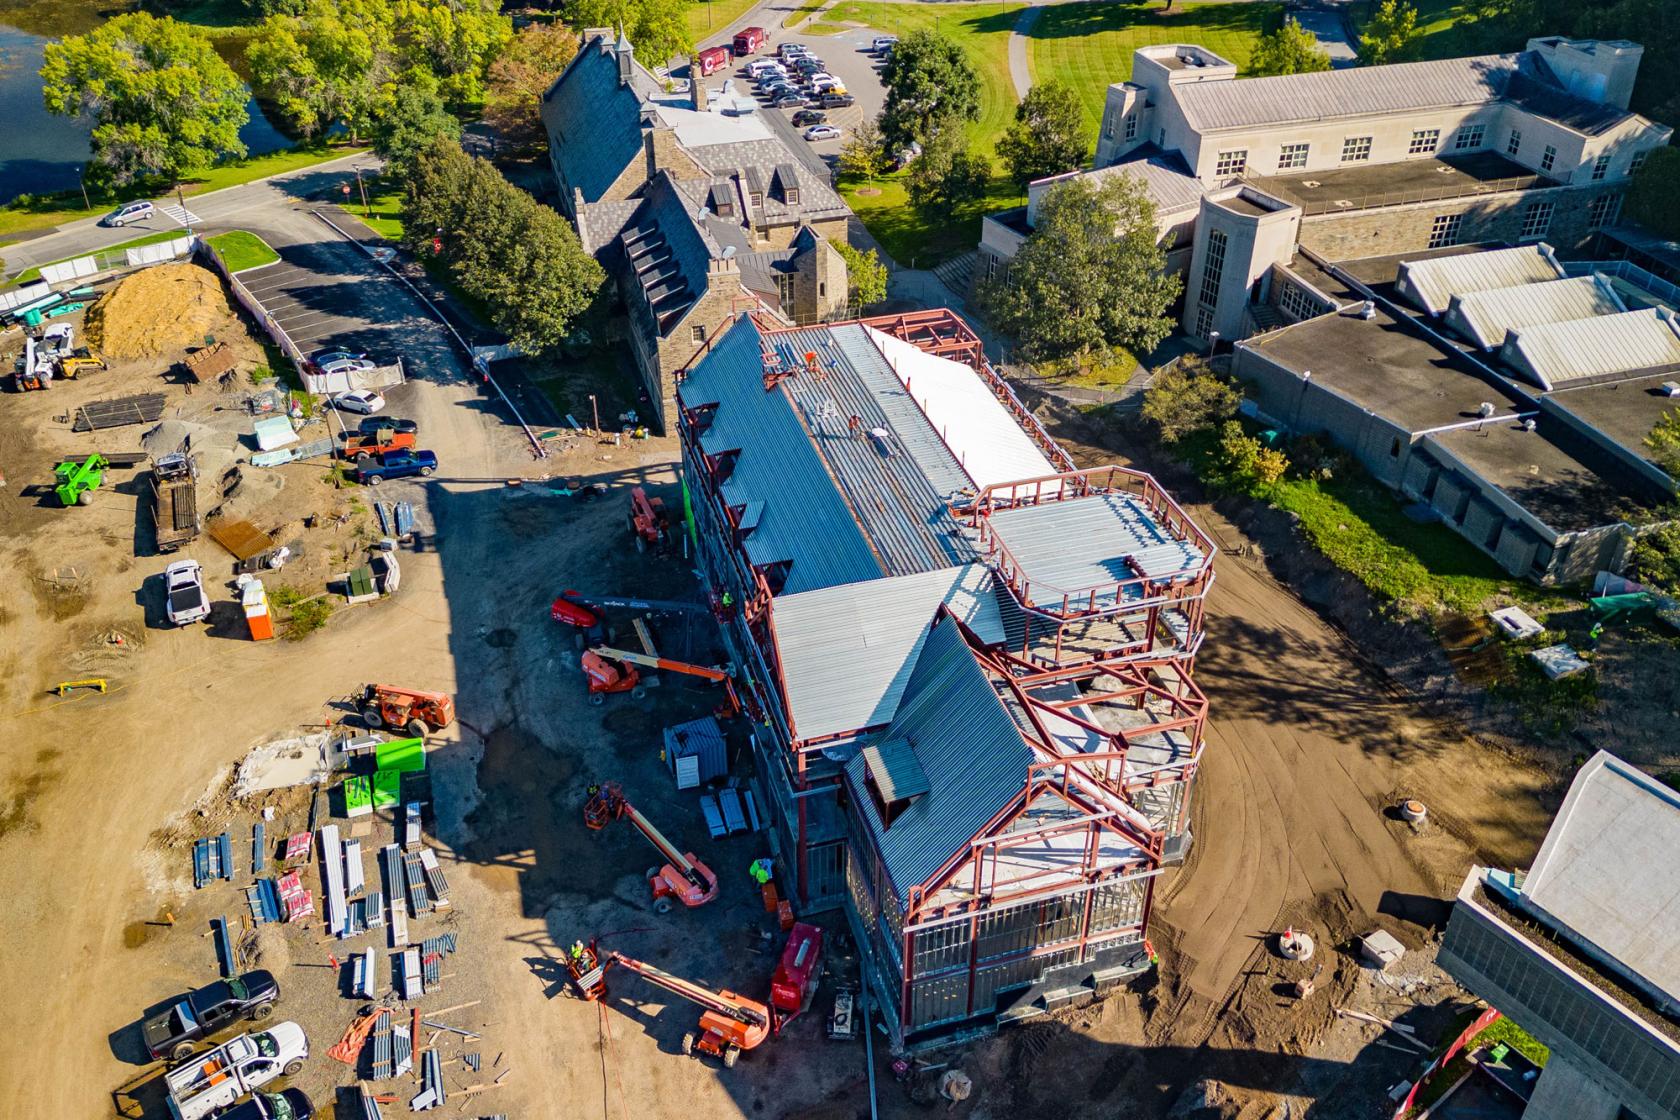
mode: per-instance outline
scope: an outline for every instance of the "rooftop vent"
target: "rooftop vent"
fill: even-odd
[[[1493,403],[1484,401],[1479,405],[1477,413],[1479,417],[1484,419],[1491,418],[1495,412],[1495,406]]]
[[[1321,181],[1309,179],[1310,180],[1303,180],[1301,185],[1307,188],[1317,188],[1321,186]]]
[[[1360,309],[1359,315],[1362,320],[1369,320],[1374,317],[1376,309],[1374,301],[1370,300],[1365,300]]]

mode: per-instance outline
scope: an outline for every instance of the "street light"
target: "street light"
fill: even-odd
[[[1209,343],[1208,356],[1210,360],[1213,356],[1221,333],[1216,330],[1209,331]]]

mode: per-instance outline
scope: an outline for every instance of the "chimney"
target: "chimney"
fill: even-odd
[[[697,112],[707,112],[709,104],[709,95],[707,89],[697,77],[690,81],[692,108]]]

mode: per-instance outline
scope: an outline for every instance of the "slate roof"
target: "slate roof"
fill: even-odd
[[[613,44],[600,35],[581,48],[567,68],[543,97],[540,112],[567,189],[581,191],[586,202],[595,202],[643,150],[640,119],[643,100],[659,97],[663,92],[654,76],[632,61],[630,85],[621,85]]]
[[[682,195],[674,189],[664,173],[649,186],[649,194],[621,234],[620,241],[629,264],[655,312],[660,335],[666,335],[687,310],[705,292],[708,282],[708,261],[722,252],[690,211]]]
[[[763,208],[764,220],[773,225],[794,222],[811,222],[846,216],[851,212],[828,182],[798,161],[780,138],[692,146],[688,151],[707,170],[720,175],[756,176],[764,197]],[[789,204],[783,196],[782,181],[788,175],[796,177],[799,191],[798,204]]]
[[[966,846],[1010,800],[1023,794],[1031,752],[955,624],[945,619],[926,638],[912,668],[895,718],[877,742],[906,744],[929,785],[927,792],[914,798],[889,826],[884,826],[863,781],[868,761],[862,752],[847,763],[846,772],[856,807],[873,838],[892,887],[901,905],[908,903],[908,890],[925,882],[947,860]]]

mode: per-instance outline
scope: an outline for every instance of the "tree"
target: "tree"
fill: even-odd
[[[1271,485],[1281,480],[1289,465],[1287,457],[1281,451],[1266,447],[1258,438],[1248,435],[1239,420],[1229,419],[1221,425],[1220,451],[1225,466],[1236,479],[1251,484]]]
[[[693,56],[695,48],[686,22],[686,0],[568,0],[566,7],[567,20],[575,27],[622,27],[627,38],[646,66],[666,65],[675,55]]]
[[[1367,65],[1380,65],[1404,60],[1417,38],[1417,9],[1403,0],[1381,0],[1381,4],[1366,24],[1360,38],[1360,61]]]
[[[280,114],[295,131],[309,138],[320,134],[336,123],[342,123],[354,138],[367,134],[384,99],[383,88],[391,79],[391,15],[389,6],[380,0],[342,5],[335,0],[311,0],[299,14],[276,14],[261,23],[245,52],[254,92],[277,107]]]
[[[100,178],[123,185],[150,174],[175,180],[206,168],[222,157],[246,154],[238,132],[247,120],[245,86],[197,28],[141,12],[117,16],[89,33],[46,45],[42,73],[44,105],[51,113],[93,121],[91,170]]]
[[[487,68],[512,36],[511,20],[500,12],[500,0],[395,0],[393,12],[401,58],[408,66],[425,68],[438,77],[440,95],[453,105],[476,105],[484,99],[483,79]],[[365,0],[348,0],[359,4]]]
[[[906,183],[908,195],[913,206],[934,218],[948,218],[963,207],[984,199],[991,174],[990,161],[968,148],[961,125],[954,121],[946,121],[934,129],[925,142],[922,152],[911,165]]]
[[[1164,443],[1175,443],[1196,432],[1210,429],[1236,415],[1242,397],[1237,387],[1204,367],[1190,366],[1181,361],[1156,374],[1145,392],[1141,415],[1154,425]]]
[[[1251,76],[1283,75],[1326,71],[1331,68],[1330,55],[1320,45],[1316,35],[1292,18],[1286,18],[1279,30],[1267,35],[1263,35],[1250,57],[1249,72]]]
[[[1663,237],[1680,239],[1680,149],[1665,146],[1651,151],[1632,183],[1625,200],[1624,213]]]
[[[1033,86],[1016,108],[1015,120],[997,144],[997,149],[1015,183],[1023,192],[1030,181],[1081,168],[1089,152],[1081,104],[1072,90],[1060,82],[1050,81]]]
[[[376,121],[372,134],[375,150],[386,159],[392,173],[399,179],[407,177],[416,158],[440,137],[452,143],[458,141],[461,131],[459,121],[446,110],[441,96],[433,84],[422,81],[415,81],[399,87],[393,100]]]
[[[858,249],[843,241],[830,241],[832,245],[846,263],[848,272],[848,303],[855,308],[864,308],[884,301],[887,296],[888,270],[874,249]]]
[[[577,34],[561,24],[531,24],[519,31],[490,65],[484,118],[503,137],[520,148],[532,147],[544,136],[540,113],[541,99],[576,54],[579,44]]]
[[[910,34],[895,46],[881,78],[888,92],[879,124],[889,150],[898,151],[917,141],[926,144],[939,121],[977,121],[980,110],[980,80],[962,48],[955,41],[933,30],[925,29]]]
[[[873,182],[891,167],[879,127],[874,120],[865,118],[854,130],[851,137],[842,148],[837,158],[838,170],[843,177]]]
[[[518,347],[538,355],[560,346],[595,298],[605,278],[599,264],[585,252],[574,230],[557,213],[509,182],[487,161],[467,156],[454,141],[438,135],[415,156],[408,176],[403,210],[406,241],[410,249],[424,256],[434,256],[433,236],[442,248],[435,252],[462,291],[485,304],[495,325]]]
[[[1097,185],[1084,176],[1052,187],[1040,203],[1036,226],[1004,275],[981,283],[979,302],[995,326],[1019,340],[1024,356],[1033,361],[1104,352],[1114,346],[1147,351],[1171,333],[1173,323],[1165,313],[1181,288],[1180,278],[1164,273],[1165,257],[1157,242],[1154,206],[1138,178],[1117,174]]]
[[[1657,421],[1644,441],[1652,453],[1652,458],[1658,467],[1674,479],[1680,480],[1680,408],[1667,410]]]
[[[1680,508],[1672,508],[1667,511],[1669,519],[1655,526],[1645,529],[1636,536],[1629,557],[1629,576],[1642,584],[1668,592],[1680,591]]]

